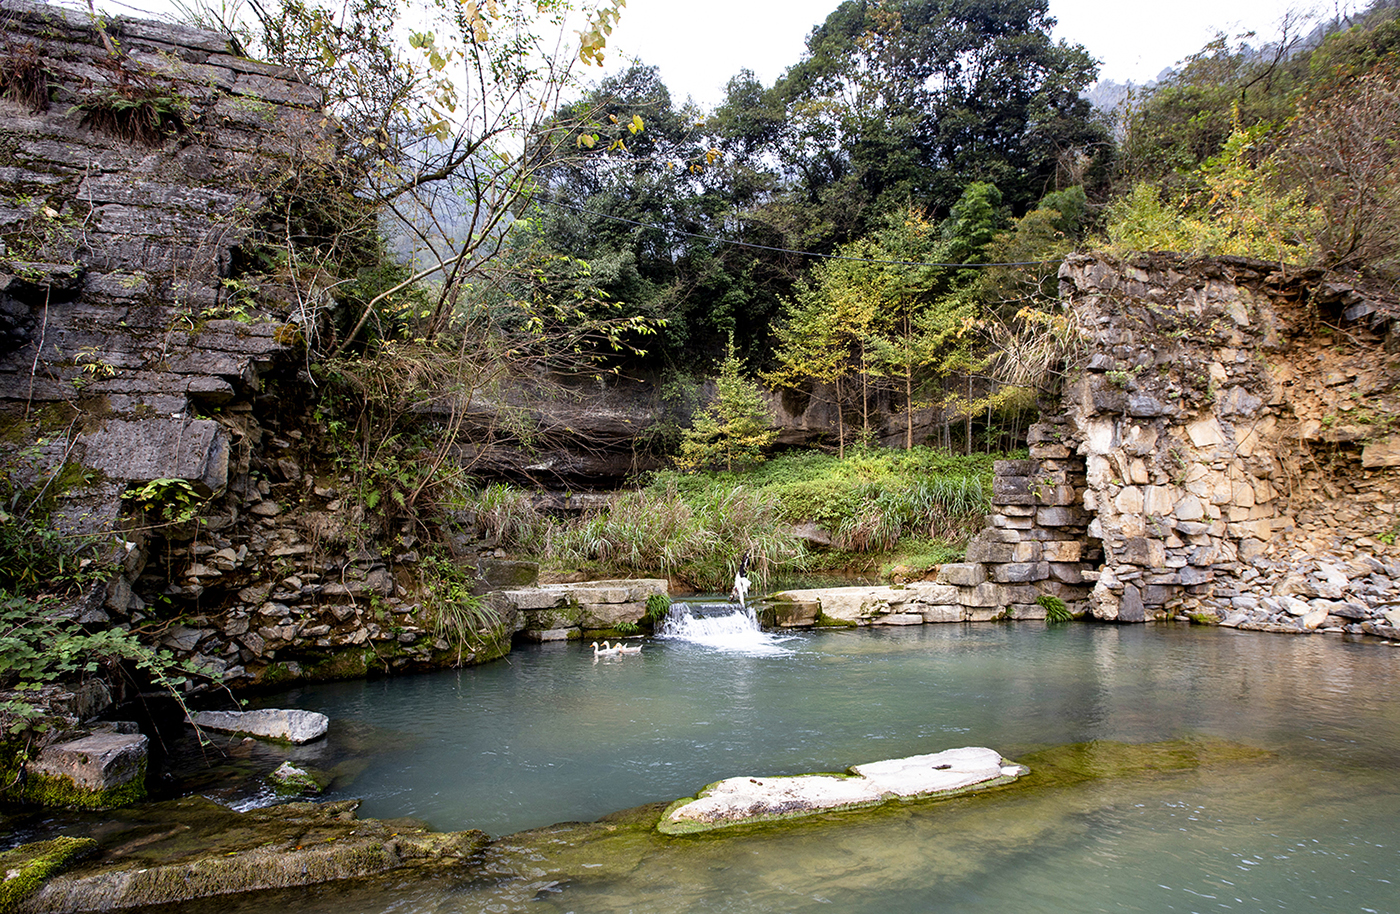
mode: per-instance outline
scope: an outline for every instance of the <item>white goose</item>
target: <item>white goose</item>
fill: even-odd
[[[622,654],[640,654],[642,651],[642,645],[630,646],[618,644],[615,649]]]
[[[608,641],[603,641],[601,650],[598,642],[594,641],[591,646],[592,646],[595,658],[606,656],[611,656],[622,653],[622,649],[621,645],[615,646],[610,646]]]

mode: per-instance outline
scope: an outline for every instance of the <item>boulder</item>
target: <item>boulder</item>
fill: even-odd
[[[190,721],[197,726],[208,729],[300,744],[309,742],[324,736],[329,726],[329,720],[326,715],[314,711],[278,709],[264,709],[249,711],[204,711],[191,714]]]
[[[799,596],[797,591],[769,595],[762,610],[762,617],[765,625],[781,628],[790,628],[814,626],[821,612],[821,603],[818,599]]]
[[[984,566],[979,563],[951,563],[942,565],[937,576],[937,582],[962,587],[974,587],[987,581],[987,574]]]
[[[293,765],[289,762],[283,762],[280,766],[268,775],[267,780],[279,796],[295,796],[305,794],[320,794],[326,786],[313,773]]]
[[[635,624],[640,622],[646,613],[646,604],[642,602],[607,602],[603,603],[580,603],[580,628],[594,630],[610,629],[620,624]]]
[[[144,781],[147,763],[148,741],[143,734],[98,733],[44,748],[35,760],[27,765],[23,793],[25,798],[42,805],[101,809],[124,805],[146,797]]]

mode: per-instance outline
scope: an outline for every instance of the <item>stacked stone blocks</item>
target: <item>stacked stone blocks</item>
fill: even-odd
[[[1085,575],[1096,555],[1086,543],[1086,530],[1090,519],[1082,507],[1085,479],[1082,463],[1063,439],[1063,426],[1040,424],[1029,430],[1030,455],[1027,459],[996,461],[993,491],[993,511],[984,530],[970,544],[965,562],[981,567],[981,572],[945,565],[939,579],[960,586],[960,599],[968,605],[984,609],[995,606],[1006,618],[1045,618],[1045,608],[1036,601],[1045,597],[1060,599],[1073,612],[1083,611],[1088,593]]]

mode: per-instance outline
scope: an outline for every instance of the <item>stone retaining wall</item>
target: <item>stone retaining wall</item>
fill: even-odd
[[[667,596],[668,582],[661,579],[624,579],[547,585],[540,587],[509,589],[492,592],[491,599],[503,615],[511,615],[520,618],[514,630],[528,640],[539,642],[581,639],[589,632],[607,631],[639,624],[647,613],[647,602],[652,596]]]
[[[39,434],[43,464],[79,463],[93,472],[86,485],[64,492],[75,527],[113,530],[126,486],[158,479],[182,479],[204,496],[227,487],[246,459],[249,401],[261,392],[260,378],[277,363],[291,364],[315,317],[312,300],[275,294],[254,299],[225,285],[233,253],[250,234],[276,187],[302,170],[322,167],[335,155],[334,134],[321,110],[321,94],[289,71],[241,58],[222,35],[117,17],[100,25],[90,15],[38,4],[0,0],[0,64],[14,73],[24,59],[33,61],[43,82],[36,101],[0,96],[0,413],[6,423]],[[122,92],[135,93],[180,118],[152,136],[140,137],[119,117],[103,116]]]

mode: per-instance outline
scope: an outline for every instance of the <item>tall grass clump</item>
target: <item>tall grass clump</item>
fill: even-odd
[[[476,580],[475,568],[435,553],[427,553],[420,559],[424,575],[424,607],[435,638],[444,641],[456,650],[456,665],[461,666],[464,650],[475,651],[509,637],[500,618],[482,597],[471,592]]]
[[[663,476],[651,487],[618,495],[608,508],[567,527],[553,529],[546,552],[548,560],[565,563],[595,563],[615,573],[655,573],[685,579],[699,590],[727,590],[743,555],[750,554],[749,577],[762,581],[774,569],[794,570],[800,566],[805,550],[772,498],[743,485],[714,484],[682,493],[674,476]]]
[[[492,483],[468,498],[468,507],[473,513],[478,532],[491,542],[502,547],[533,552],[541,548],[547,538],[551,523],[550,518],[536,506],[530,492],[499,483]]]
[[[853,552],[881,552],[893,549],[899,541],[908,537],[924,537],[937,540],[956,540],[964,537],[990,509],[990,498],[982,478],[974,476],[942,476],[895,486],[874,482],[864,483],[851,490],[856,507],[834,530],[834,544],[840,549]]]

